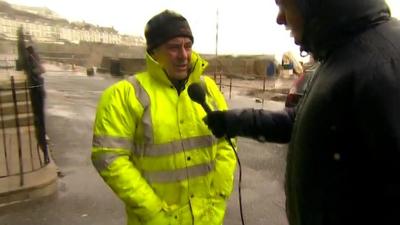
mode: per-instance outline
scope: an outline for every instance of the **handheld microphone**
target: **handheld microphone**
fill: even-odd
[[[207,114],[211,113],[212,111],[208,105],[207,104],[205,98],[206,100],[205,92],[201,84],[199,83],[192,83],[188,88],[188,94],[192,101],[193,101],[201,105]],[[242,202],[241,187],[242,176],[242,172],[240,160],[235,147],[229,137],[225,137],[225,138],[231,146],[235,154],[239,167],[239,182],[238,187],[239,197],[239,201],[240,213],[242,225],[245,225]]]
[[[201,84],[199,83],[192,83],[188,88],[188,94],[191,99],[195,102],[201,105],[208,115],[212,111],[208,105],[207,104],[205,98],[205,92]]]

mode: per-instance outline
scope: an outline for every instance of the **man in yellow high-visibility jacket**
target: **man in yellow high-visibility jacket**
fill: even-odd
[[[206,93],[206,101],[212,110],[227,110],[227,105],[223,96],[214,81],[202,74],[208,63],[192,50],[193,38],[187,19],[175,12],[166,10],[152,17],[146,25],[145,35],[147,43],[147,52],[146,56],[147,70],[129,78],[118,82],[105,90],[99,102],[94,125],[92,160],[94,165],[104,180],[125,204],[129,225],[145,224],[150,225],[179,224],[186,225],[222,225],[227,201],[232,191],[236,162],[235,153],[225,139],[215,139],[202,119],[207,115],[201,105],[192,101],[187,93],[187,87],[194,82],[202,83]]]

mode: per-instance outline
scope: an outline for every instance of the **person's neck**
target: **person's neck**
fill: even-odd
[[[174,79],[170,79],[171,82],[174,86],[178,93],[178,95],[184,90],[186,82],[187,82],[188,78],[184,78],[186,79],[178,80]]]

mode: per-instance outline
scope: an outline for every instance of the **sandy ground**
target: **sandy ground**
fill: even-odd
[[[42,65],[45,69],[46,73],[54,74],[57,73],[63,73],[67,72],[73,76],[86,76],[86,69],[85,67],[68,64],[59,63],[55,62],[44,62],[46,63],[42,63]]]

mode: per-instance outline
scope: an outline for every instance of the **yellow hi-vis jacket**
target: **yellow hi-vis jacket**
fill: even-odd
[[[193,51],[192,56],[192,71],[183,91],[179,94],[157,62],[146,54],[147,71],[118,82],[105,90],[99,102],[94,125],[94,132],[92,152],[92,160],[95,167],[104,180],[125,204],[129,225],[145,224],[150,225],[178,224],[183,225],[222,225],[226,207],[226,202],[232,191],[236,161],[235,154],[231,147],[225,139],[216,139],[209,130],[203,120],[206,114],[201,105],[192,101],[188,95],[187,88],[192,82],[202,82],[206,90],[206,101],[212,110],[225,110],[228,106],[213,79],[201,75],[208,63]]]

